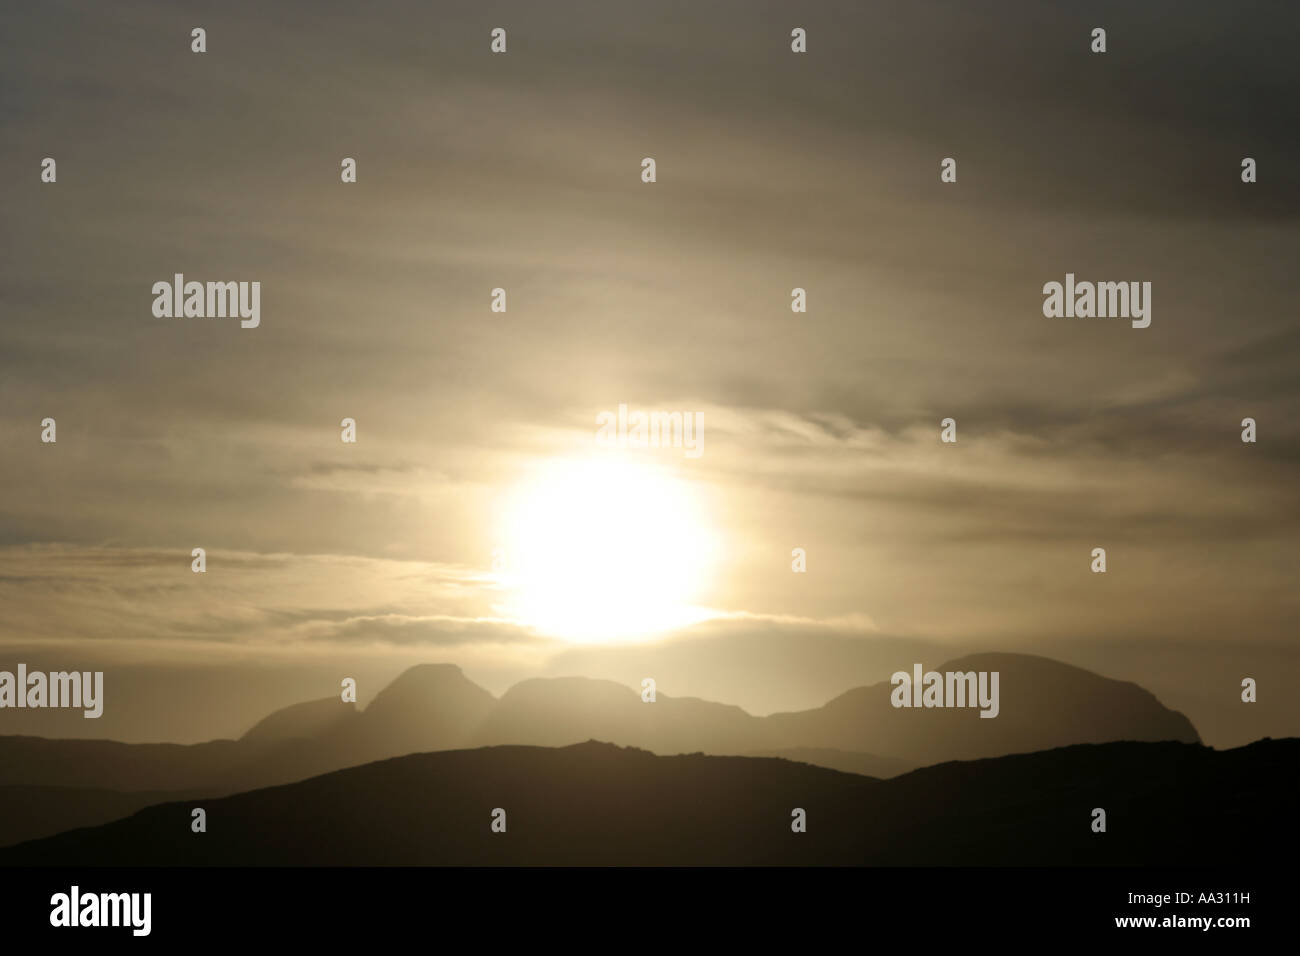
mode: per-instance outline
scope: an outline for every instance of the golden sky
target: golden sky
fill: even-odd
[[[1029,650],[1139,683],[1189,715],[1210,743],[1300,732],[1300,707],[1272,699],[1265,727],[1234,703],[1240,676],[1260,678],[1262,702],[1296,679],[1297,292],[1296,65],[1283,30],[1230,10],[1183,20],[1171,5],[1105,7],[1112,52],[1088,53],[1089,20],[1051,4],[1006,4],[992,17],[958,4],[524,4],[400,4],[379,16],[347,6],[220,4],[194,15],[163,4],[121,3],[72,15],[56,4],[5,13],[0,48],[4,207],[0,282],[0,661],[109,662],[135,690],[117,732],[143,739],[239,733],[271,707],[331,692],[341,672],[383,681],[414,661],[451,660],[494,693],[531,674],[579,673],[637,684],[649,667],[663,689],[737,703],[757,713],[812,705],[920,659],[929,665],[971,650]],[[632,640],[574,644],[515,614],[492,555],[544,514],[570,565],[622,611],[690,599],[692,624]],[[1043,318],[1041,287],[1067,274],[1153,283],[1153,324]],[[260,280],[262,323],[152,317],[150,286],[180,272],[195,280]],[[703,455],[596,447],[596,416],[619,405],[702,415]],[[644,485],[630,492],[518,500],[554,462],[628,461]],[[253,690],[158,726],[150,668],[164,667],[172,687],[233,681]],[[603,542],[618,528],[658,549],[575,559],[572,539]],[[506,56],[487,52],[493,26],[510,31]],[[790,27],[808,29],[809,53],[789,53]],[[1239,182],[1241,157],[1259,159],[1259,183]],[[192,26],[208,29],[208,53],[189,53]],[[1107,575],[1089,573],[1091,548],[1108,549]],[[37,180],[43,156],[58,159],[57,184]],[[358,183],[339,183],[341,158],[357,158]],[[957,158],[958,183],[940,184],[939,161]],[[1239,441],[1242,417],[1258,419],[1258,444]],[[957,419],[957,444],[939,443],[939,421]],[[57,418],[57,444],[38,441],[43,417]],[[191,548],[207,548],[208,572],[190,573]],[[790,312],[791,288],[808,290],[808,313]],[[344,416],[359,423],[355,446],[338,440]],[[489,311],[494,287],[508,290],[508,312]],[[644,156],[657,159],[658,182],[640,182]],[[791,573],[794,547],[807,549],[808,573]]]

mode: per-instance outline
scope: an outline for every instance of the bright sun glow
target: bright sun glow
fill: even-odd
[[[536,477],[518,488],[504,514],[505,566],[501,579],[511,592],[511,613],[521,622],[547,634],[574,641],[601,642],[624,640],[672,629],[703,619],[709,613],[691,603],[703,593],[707,571],[712,563],[714,543],[698,501],[687,483],[649,465],[613,460],[549,461]]]

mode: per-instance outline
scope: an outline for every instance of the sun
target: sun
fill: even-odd
[[[714,539],[698,496],[687,481],[651,464],[611,458],[605,459],[547,461],[514,490],[503,513],[504,566],[498,580],[510,594],[506,611],[521,623],[549,636],[585,643],[626,641],[681,627],[709,616],[696,602],[706,591],[714,554]]]

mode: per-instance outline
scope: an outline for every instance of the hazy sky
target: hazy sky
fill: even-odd
[[[0,13],[0,445],[0,667],[106,667],[106,717],[97,723],[44,714],[0,714],[0,731],[188,740],[240,733],[272,707],[336,692],[341,675],[361,678],[361,701],[409,663],[451,660],[495,693],[532,674],[588,674],[736,703],[758,713],[817,705],[845,689],[973,650],[1030,650],[1141,684],[1190,717],[1211,744],[1300,733],[1297,567],[1300,138],[1295,121],[1297,8],[1293,4],[999,3],[991,14],[964,3],[221,3],[34,4]],[[683,632],[628,646],[570,646],[513,618],[491,569],[510,497],[543,462],[594,455],[596,414],[620,405],[703,415],[704,455],[638,449],[641,464],[685,485],[715,548],[696,596],[709,619]],[[151,286],[180,272],[195,280],[260,280],[262,323],[153,317]],[[1044,318],[1042,286],[1070,272],[1082,279],[1152,282],[1152,322]],[[1238,702],[1242,676],[1260,680],[1260,705]],[[646,504],[633,498],[604,516],[616,527]],[[489,53],[489,31],[508,30],[508,53]],[[191,548],[207,548],[208,573],[190,573]],[[1089,573],[1092,548],[1107,548],[1108,573]],[[1108,53],[1088,51],[1094,26],[1108,29]],[[789,52],[794,26],[808,30],[808,54]],[[942,418],[957,419],[958,443],[939,443]],[[340,183],[341,158],[357,159],[358,183]],[[40,443],[43,417],[58,419],[58,443]],[[208,53],[190,53],[192,27],[206,28]],[[958,182],[939,182],[942,158],[958,160]],[[489,311],[492,288],[508,289],[508,312]],[[341,418],[358,421],[358,443],[340,442]],[[39,182],[45,156],[58,160],[58,183]],[[1258,443],[1240,442],[1243,417],[1258,420]],[[789,310],[794,286],[808,290],[807,314]],[[791,573],[793,547],[808,550],[808,573]],[[1245,156],[1258,160],[1258,183],[1239,181]],[[656,158],[658,182],[640,182],[645,156]]]

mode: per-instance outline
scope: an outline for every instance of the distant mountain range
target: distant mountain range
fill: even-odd
[[[158,801],[160,793],[224,795],[300,780],[339,769],[412,753],[510,744],[558,747],[595,739],[663,754],[693,753],[780,756],[844,771],[885,778],[924,765],[1112,741],[1175,741],[1199,744],[1198,732],[1182,714],[1168,710],[1144,689],[1038,656],[982,653],[933,668],[939,671],[999,671],[1001,710],[995,719],[980,718],[977,708],[893,708],[888,682],[854,689],[813,710],[754,717],[737,707],[659,693],[654,703],[643,702],[638,691],[613,682],[580,678],[533,679],[516,684],[498,700],[450,664],[418,665],[401,674],[363,710],[334,698],[297,704],[269,715],[240,738],[194,745],[126,744],[111,741],[0,737],[0,809],[15,807],[16,814],[0,813],[0,845],[50,834],[71,826],[99,824]],[[44,794],[40,813],[17,810],[35,789]]]
[[[164,803],[109,824],[0,849],[0,865],[633,865],[1180,865],[1293,863],[1300,823],[1291,806],[1300,758],[1300,740],[1288,738],[1225,751],[1176,742],[1081,745],[969,762],[947,762],[884,781],[779,759],[690,755],[666,756],[594,742],[559,748],[508,746],[409,755],[230,797],[197,801],[207,813],[207,833],[191,833],[192,801]],[[1093,809],[1106,811],[1106,832],[1093,832]],[[806,833],[791,830],[795,810],[805,812]],[[504,810],[505,832],[491,831],[492,814]]]

